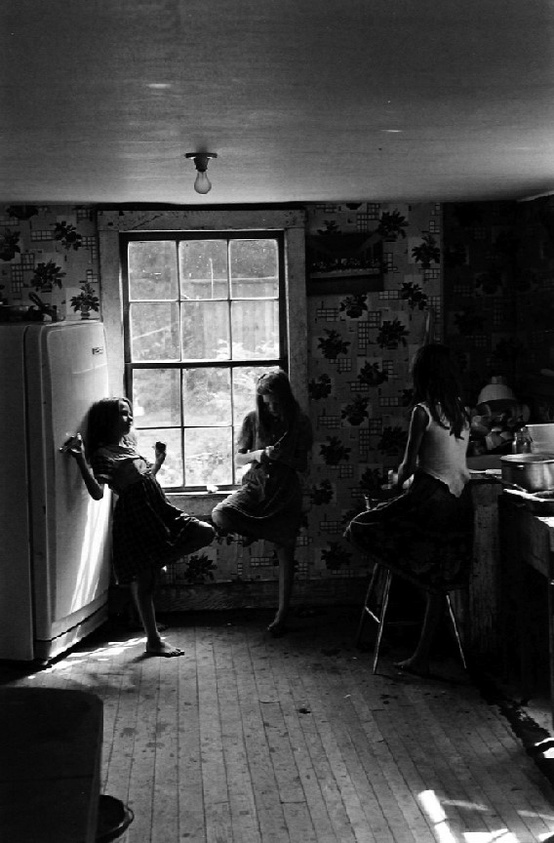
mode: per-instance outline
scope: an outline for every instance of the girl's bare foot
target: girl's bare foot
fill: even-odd
[[[173,646],[160,639],[158,640],[147,644],[146,648],[146,652],[148,655],[152,655],[169,658],[181,656],[185,655],[185,651],[179,648]]]
[[[274,638],[281,637],[286,634],[288,630],[286,626],[285,620],[280,618],[277,615],[274,620],[271,622],[267,628],[268,633]]]

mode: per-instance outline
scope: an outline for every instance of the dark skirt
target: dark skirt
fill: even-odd
[[[473,538],[473,508],[468,484],[459,498],[452,495],[445,484],[426,474],[417,474],[409,490],[356,516],[347,527],[345,537],[356,547],[371,558],[430,590],[453,588],[466,583],[471,569]]]
[[[216,506],[212,513],[214,524],[224,531],[230,531],[255,539],[265,539],[280,545],[294,544],[300,527],[302,515],[302,494],[300,482],[296,471],[276,461],[270,464],[256,463],[244,474],[241,487]]]
[[[113,566],[117,582],[123,584],[132,581],[139,573],[149,569],[161,568],[211,543],[215,533],[212,526],[196,519],[169,503],[161,487],[152,475],[146,474],[130,486],[118,497],[113,514]]]

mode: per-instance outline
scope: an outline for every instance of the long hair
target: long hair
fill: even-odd
[[[120,401],[126,402],[132,412],[131,402],[126,397],[111,397],[102,399],[94,403],[88,411],[85,441],[85,452],[88,459],[101,446],[113,443],[118,431],[120,407]]]
[[[460,439],[462,431],[468,420],[468,414],[461,397],[462,390],[458,369],[449,348],[441,343],[430,343],[420,348],[416,354],[412,368],[412,374],[414,390],[412,406],[422,401],[428,405],[432,418],[444,428],[450,427],[450,433]],[[445,418],[449,425],[443,422]]]
[[[293,394],[288,375],[281,369],[277,369],[266,372],[259,377],[256,386],[256,407],[258,427],[262,440],[268,435],[275,424],[261,396],[271,394],[279,400],[285,425],[289,429],[299,413],[299,405]]]

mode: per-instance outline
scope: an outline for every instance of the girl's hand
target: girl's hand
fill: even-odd
[[[155,452],[155,459],[158,464],[162,465],[165,460],[166,456],[166,446],[164,442],[157,441],[154,446]]]
[[[82,437],[80,433],[79,433],[71,439],[69,443],[65,443],[63,447],[64,452],[75,458],[82,457],[84,456],[84,447]]]

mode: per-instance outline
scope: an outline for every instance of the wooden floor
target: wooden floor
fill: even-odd
[[[370,655],[352,646],[358,614],[349,609],[326,609],[295,614],[290,635],[274,641],[263,632],[270,616],[267,612],[194,614],[177,617],[177,624],[166,633],[167,639],[187,649],[185,657],[169,660],[143,657],[144,643],[139,634],[108,626],[49,668],[30,674],[5,665],[0,670],[1,684],[84,689],[97,693],[104,702],[103,792],[121,799],[134,810],[134,820],[120,839],[123,843],[359,843],[523,843],[547,840],[554,832],[554,792],[497,707],[486,702],[446,650],[433,667],[450,681],[399,675],[391,661],[404,652],[386,653],[378,676],[371,673]]]

